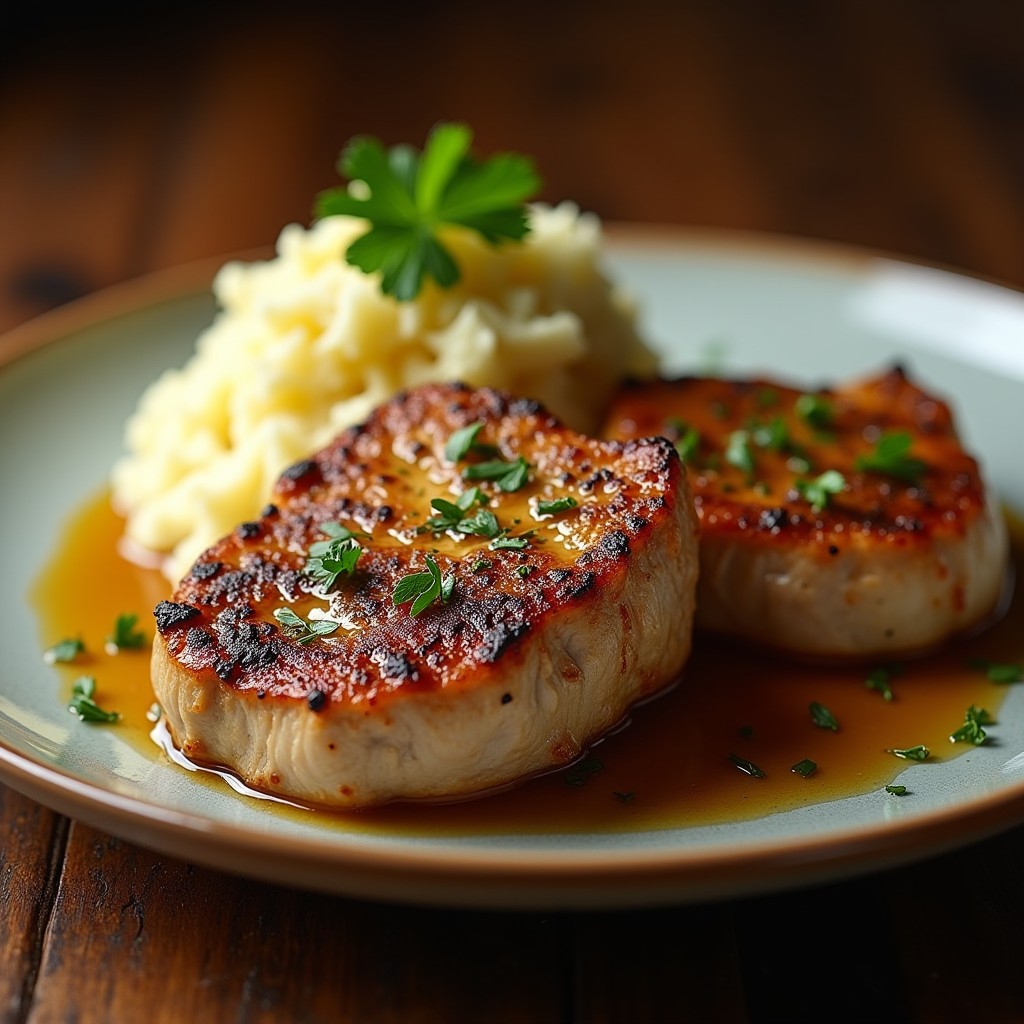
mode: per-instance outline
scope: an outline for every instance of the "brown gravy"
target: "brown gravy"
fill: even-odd
[[[303,809],[268,800],[260,803],[270,814],[309,816],[347,830],[439,836],[468,834],[605,832],[703,825],[745,819],[877,790],[883,800],[913,799],[912,784],[904,797],[886,794],[883,788],[914,762],[897,758],[889,750],[927,745],[931,764],[966,753],[971,745],[948,740],[971,704],[984,708],[997,720],[987,731],[998,737],[998,714],[1008,686],[991,681],[972,661],[1020,664],[1024,659],[1024,596],[1017,591],[1000,620],[976,636],[958,642],[937,655],[903,663],[891,680],[892,702],[864,684],[871,666],[837,668],[794,664],[699,637],[683,680],[670,692],[634,710],[630,723],[594,747],[588,760],[572,768],[525,782],[512,790],[461,803],[398,805],[353,814]],[[167,758],[151,736],[148,648],[108,656],[102,648],[118,614],[134,611],[147,635],[152,636],[151,608],[168,594],[168,583],[159,573],[131,564],[116,553],[122,528],[105,491],[83,506],[70,522],[32,591],[44,648],[66,637],[82,637],[89,653],[58,668],[64,683],[55,700],[68,700],[73,679],[85,673],[97,679],[96,701],[123,716],[115,726],[81,724],[80,728],[116,728],[124,738],[155,758]],[[815,726],[808,708],[813,701],[825,706],[839,722],[838,732]],[[1013,569],[1024,563],[1024,530],[1013,524]],[[804,758],[816,762],[817,769],[806,778],[791,769]],[[216,772],[199,772],[196,784],[225,786]],[[765,776],[756,778],[737,767],[733,757],[757,766]]]

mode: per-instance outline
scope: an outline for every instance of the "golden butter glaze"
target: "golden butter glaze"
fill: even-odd
[[[451,383],[425,386],[394,397],[324,450],[284,472],[264,513],[206,550],[155,616],[170,658],[199,678],[218,678],[225,687],[262,698],[316,700],[369,706],[403,693],[474,686],[499,659],[507,670],[520,642],[566,605],[597,600],[611,577],[626,573],[632,552],[690,496],[679,458],[667,439],[601,441],[568,430],[534,402]],[[491,550],[487,538],[417,532],[432,513],[431,498],[453,499],[470,486],[480,486],[501,526],[514,536],[532,532],[526,550]],[[482,421],[477,440],[510,461],[521,455],[531,464],[529,482],[520,490],[505,494],[491,482],[465,481],[460,473],[477,455],[455,465],[444,457],[444,446],[453,431]],[[331,521],[368,534],[354,575],[323,595],[303,571],[310,544],[327,538],[321,527]],[[448,603],[436,602],[417,617],[392,602],[393,587],[405,575],[423,570],[428,552],[455,583]],[[314,607],[342,625],[333,635],[304,644],[283,633],[272,613],[284,605],[306,618]],[[537,501],[573,496],[578,507],[555,515],[538,515]]]

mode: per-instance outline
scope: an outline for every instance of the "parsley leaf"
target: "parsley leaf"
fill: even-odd
[[[354,573],[358,560],[363,553],[363,549],[353,536],[339,537],[328,542],[318,542],[311,547],[304,571],[324,592],[332,589],[341,575],[350,576]]]
[[[820,395],[809,393],[804,393],[797,398],[794,405],[794,410],[797,416],[814,428],[820,430],[826,429],[833,423],[834,413],[832,403]]]
[[[528,480],[530,465],[523,456],[519,455],[513,463],[500,459],[486,461],[467,466],[462,473],[464,479],[494,482],[499,489],[505,492],[512,492],[521,488]]]
[[[450,574],[444,581],[434,556],[426,555],[426,570],[405,576],[396,583],[392,596],[392,602],[395,607],[412,602],[410,613],[414,618],[439,598],[443,604],[450,599],[454,584],[454,575]]]
[[[121,717],[118,712],[107,711],[100,707],[94,699],[96,684],[95,678],[90,676],[81,676],[73,683],[72,696],[67,709],[82,721],[101,723],[112,723],[118,721]]]
[[[912,441],[911,434],[904,432],[888,432],[882,434],[877,441],[874,451],[855,460],[855,469],[872,471],[906,480],[913,483],[918,481],[927,468],[925,461],[909,456]]]
[[[817,763],[810,759],[805,758],[791,766],[791,771],[799,775],[804,778],[807,778],[815,772],[817,768]]]
[[[994,719],[986,709],[971,705],[965,713],[965,719],[963,725],[949,736],[950,741],[954,743],[961,742],[969,742],[975,745],[981,745],[986,741],[987,734],[982,726],[994,723]]]
[[[462,460],[475,448],[487,447],[477,443],[476,439],[483,425],[483,421],[479,421],[455,431],[449,437],[445,445],[444,453],[447,460],[454,463]]]
[[[478,509],[473,515],[467,515],[474,505],[487,503],[488,497],[475,486],[460,494],[454,503],[440,498],[432,499],[431,506],[437,514],[427,520],[420,529],[437,533],[447,530],[451,530],[468,535],[476,535],[492,539],[500,534],[501,529],[494,513],[485,508]]]
[[[926,760],[930,755],[930,751],[928,747],[924,745],[919,745],[909,748],[905,748],[889,749],[888,752],[899,758],[920,761]]]
[[[576,788],[586,785],[590,778],[603,770],[604,766],[601,760],[590,754],[588,754],[567,769],[563,774],[563,780],[565,784]]]
[[[842,474],[835,470],[827,470],[816,478],[809,480],[797,480],[794,485],[799,494],[810,503],[811,511],[815,513],[821,512],[828,504],[832,495],[840,493],[846,484],[845,479]]]
[[[889,794],[900,796],[906,795],[908,791],[906,785],[885,785],[885,792]]]
[[[377,139],[362,135],[351,140],[343,151],[337,169],[352,182],[361,182],[369,194],[358,194],[346,187],[325,191],[318,195],[315,210],[317,217],[348,215],[367,219],[371,227],[347,248],[346,261],[367,273],[381,272],[381,291],[403,302],[416,298],[428,277],[445,289],[459,281],[460,271],[451,253],[438,238],[438,229],[447,224],[473,230],[492,245],[521,240],[530,232],[525,201],[540,188],[540,180],[529,158],[515,154],[499,154],[480,162],[471,155],[472,131],[461,123],[440,123],[432,129],[421,154],[410,146],[396,146],[386,151]]]
[[[538,514],[542,515],[555,514],[575,508],[578,504],[575,498],[568,496],[563,498],[546,501],[539,501],[537,507]]]
[[[878,667],[870,670],[865,680],[866,688],[877,691],[888,703],[894,700],[894,694],[890,685],[891,678],[899,672],[899,668]]]
[[[106,651],[110,654],[115,654],[122,650],[131,649],[141,649],[145,644],[146,638],[142,631],[135,628],[139,617],[133,613],[123,613],[118,615],[115,622],[113,634],[108,637],[105,644]]]
[[[1024,665],[1009,663],[998,663],[982,659],[974,659],[969,664],[973,667],[984,671],[988,679],[997,683],[1014,683],[1024,680]]]
[[[325,636],[337,630],[341,626],[339,622],[327,619],[303,619],[290,608],[284,607],[274,610],[274,616],[286,634],[306,645],[319,637]]]
[[[741,771],[750,776],[756,778],[761,779],[765,778],[765,772],[755,764],[734,754],[730,754],[729,758],[733,765]]]
[[[86,648],[84,642],[81,638],[66,638],[59,641],[44,651],[43,660],[48,664],[72,662],[78,655],[85,653]]]
[[[736,430],[730,434],[727,441],[724,459],[731,465],[742,470],[749,475],[753,474],[755,469],[755,460],[751,444],[751,440],[749,432],[745,430]]]
[[[809,706],[810,714],[813,722],[817,727],[835,732],[839,731],[839,726],[838,722],[830,710],[823,705],[817,702],[811,702]]]

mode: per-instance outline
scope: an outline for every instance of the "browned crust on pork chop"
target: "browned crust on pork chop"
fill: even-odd
[[[458,385],[427,385],[394,398],[323,451],[283,473],[268,509],[202,554],[169,601],[158,606],[153,681],[177,743],[194,759],[226,765],[260,788],[325,804],[356,806],[393,799],[470,794],[567,762],[618,721],[632,705],[675,681],[688,657],[696,572],[696,522],[686,476],[672,445],[662,438],[609,442],[587,438],[566,428],[534,402]],[[310,546],[326,538],[325,523],[357,531],[362,549],[354,572],[326,591],[305,572]],[[434,497],[451,502],[474,486],[500,527],[498,538],[425,527]],[[414,617],[408,604],[393,605],[397,581],[425,568],[429,555],[452,590]],[[524,486],[507,492],[497,482],[465,479],[468,467],[497,459],[513,465],[522,457],[529,466]],[[310,622],[311,610],[341,625],[331,634],[303,642],[282,628],[274,614],[284,606]],[[309,749],[295,756],[316,761],[307,772],[286,757],[260,755],[259,744],[273,744],[275,726]],[[444,450],[454,432],[480,422],[474,447],[456,463]],[[373,736],[361,760],[386,747],[378,765],[356,764],[360,743]],[[542,515],[538,502],[567,498],[576,506]],[[521,749],[492,756],[519,732]],[[524,547],[494,549],[494,542],[511,539]]]
[[[840,385],[803,389],[768,378],[689,377],[624,385],[611,407],[601,435],[623,439],[661,433],[676,443],[687,463],[700,524],[701,570],[696,626],[745,638],[797,654],[870,658],[882,653],[924,652],[985,620],[997,606],[1004,580],[1007,550],[1005,523],[974,458],[961,444],[949,403],[917,386],[899,366],[882,373]],[[878,461],[879,442],[901,436],[910,443],[902,458]],[[829,470],[841,475],[841,487],[824,494],[810,486]]]

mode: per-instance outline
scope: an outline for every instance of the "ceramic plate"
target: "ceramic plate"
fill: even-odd
[[[0,600],[0,779],[42,803],[111,833],[168,854],[258,878],[365,898],[482,907],[626,907],[722,898],[822,882],[908,862],[981,838],[1024,821],[1024,687],[1009,687],[1001,712],[999,742],[940,764],[907,766],[915,799],[901,802],[870,793],[742,820],[689,827],[564,835],[533,832],[427,836],[326,826],[314,816],[270,814],[262,803],[197,779],[162,756],[120,739],[117,729],[85,728],[65,711],[52,668],[42,663],[38,623],[26,596],[73,511],[98,490],[121,447],[122,424],[144,388],[164,368],[183,364],[215,310],[210,288],[213,264],[137,282],[59,310],[0,339],[0,459],[3,585]],[[959,274],[864,253],[782,239],[610,229],[609,270],[637,296],[647,335],[663,354],[667,371],[692,372],[713,359],[728,371],[776,373],[806,384],[872,371],[901,358],[933,389],[954,395],[961,432],[970,449],[982,454],[989,479],[1009,509],[1024,510],[1024,478],[1013,414],[1024,402],[1024,296]]]

